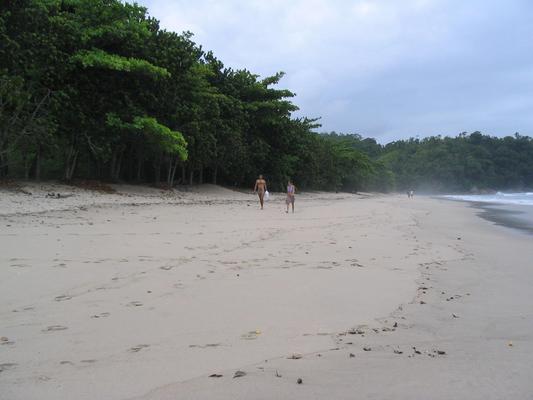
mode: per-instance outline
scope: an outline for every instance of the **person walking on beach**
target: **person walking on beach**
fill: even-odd
[[[258,195],[261,208],[261,210],[263,209],[264,201],[264,196],[267,189],[266,181],[264,180],[263,175],[259,175],[259,178],[256,180],[254,188],[254,193],[257,193]]]
[[[286,206],[287,206],[286,213],[290,212],[289,211],[289,205],[292,205],[292,213],[294,213],[295,193],[295,187],[291,180],[288,181],[287,189]]]

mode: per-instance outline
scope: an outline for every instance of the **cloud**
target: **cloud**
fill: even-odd
[[[512,134],[516,131],[533,135],[533,120],[525,114],[533,105],[533,52],[531,48],[533,4],[525,0],[510,0],[506,2],[495,0],[284,0],[197,0],[193,2],[182,0],[145,0],[141,1],[166,29],[177,31],[191,30],[195,35],[195,40],[207,50],[211,50],[228,66],[248,69],[265,77],[283,69],[287,74],[281,84],[298,93],[295,101],[301,109],[297,114],[313,117],[321,116],[324,130],[361,133],[386,141],[417,135],[448,134],[477,130],[496,135]]]

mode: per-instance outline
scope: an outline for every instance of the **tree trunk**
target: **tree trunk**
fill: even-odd
[[[156,186],[158,186],[160,184],[161,174],[161,156],[157,156],[156,160],[154,163],[154,181]]]
[[[41,171],[42,151],[42,147],[40,144],[37,149],[37,151],[35,163],[35,178],[38,182],[41,178]]]
[[[178,158],[175,158],[174,162],[171,161],[169,173],[170,175],[169,174],[168,188],[171,189],[174,185],[175,174],[178,164]]]
[[[32,165],[32,161],[30,157],[26,154],[23,155],[24,171],[24,177],[26,181],[28,181],[30,176],[30,173]]]
[[[167,186],[171,187],[170,186],[171,173],[172,165],[172,157],[169,157],[167,171]]]
[[[189,181],[189,185],[191,186],[193,185],[194,171],[192,167],[190,169]]]
[[[141,181],[142,172],[143,162],[143,153],[142,148],[139,144],[137,147],[137,162],[136,181],[139,182]]]
[[[199,184],[203,184],[203,166],[200,166],[199,175]]]
[[[141,181],[142,165],[142,159],[139,158],[137,164],[136,177],[136,181],[139,182]]]
[[[116,151],[113,151],[110,163],[109,177],[111,181],[114,181],[117,158],[117,154]]]
[[[126,157],[127,163],[127,180],[129,181],[133,181],[134,177],[135,161],[135,153],[132,148],[129,152],[129,154],[127,158]]]
[[[78,156],[78,153],[77,150],[73,158],[68,174],[67,180],[69,181],[73,180],[72,179],[76,168]]]
[[[218,166],[219,165],[215,165],[213,172],[213,179],[212,181],[216,186],[217,182]]]
[[[71,180],[74,174],[77,162],[77,159],[79,151],[73,147],[70,147],[67,154],[65,169],[65,179],[67,182]]]
[[[181,182],[183,184],[185,184],[186,180],[186,172],[185,163],[182,163],[181,170],[182,175]]]
[[[124,151],[122,150],[119,154],[118,160],[115,166],[115,174],[114,179],[117,183],[120,179],[120,175],[123,157]]]
[[[0,178],[5,178],[3,177],[7,176],[7,157],[2,154],[2,150],[0,147]]]
[[[172,168],[171,179],[169,189],[172,189],[174,185],[175,178],[175,174],[177,167],[177,161]]]

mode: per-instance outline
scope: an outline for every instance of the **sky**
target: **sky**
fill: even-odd
[[[365,137],[373,137],[381,143],[417,136],[444,135],[454,136],[460,133],[477,131],[496,136],[519,134],[533,136],[533,1],[527,0],[190,0],[136,0],[140,4],[146,6],[150,15],[160,20],[163,28],[177,32],[190,31],[194,34],[193,40],[205,50],[210,50],[228,67],[236,69],[245,68],[265,78],[281,70],[287,73],[278,86],[296,92],[294,102],[300,109],[294,116],[321,117],[322,131],[357,133]]]

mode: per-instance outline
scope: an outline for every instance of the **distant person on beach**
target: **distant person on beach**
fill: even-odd
[[[414,196],[414,191],[412,190],[408,190],[410,191],[407,191],[408,198],[413,198]]]
[[[288,181],[287,189],[286,206],[287,206],[286,213],[290,212],[289,211],[289,205],[292,205],[292,213],[294,213],[295,193],[295,187],[291,180]]]
[[[261,209],[263,209],[264,201],[264,196],[267,189],[266,181],[264,180],[263,175],[259,175],[259,178],[256,180],[254,188],[254,193],[257,193],[259,198]]]

